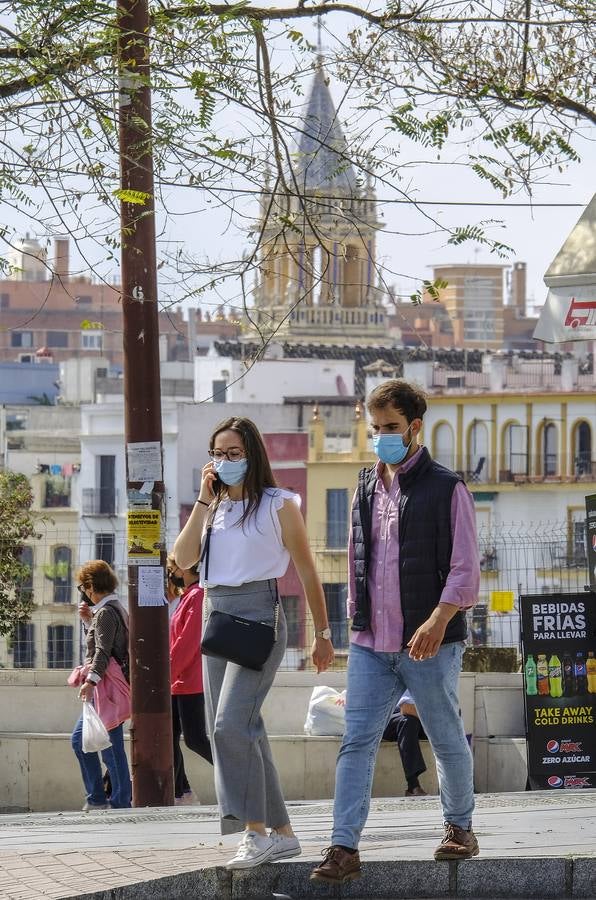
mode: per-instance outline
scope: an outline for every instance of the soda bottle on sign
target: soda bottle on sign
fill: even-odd
[[[537,660],[537,680],[538,694],[542,696],[548,696],[550,693],[548,663],[545,654],[539,654]]]
[[[594,651],[589,651],[586,666],[587,673],[588,693],[596,693],[596,660]]]
[[[530,696],[534,696],[538,694],[537,679],[537,669],[535,661],[532,654],[529,653],[525,667],[526,685],[526,694]]]
[[[583,694],[587,693],[587,676],[586,663],[582,651],[577,651],[574,666],[574,677],[576,694]]]
[[[563,672],[564,694],[565,697],[573,696],[575,691],[574,682],[574,666],[572,657],[567,652],[563,659]]]
[[[563,696],[563,685],[561,661],[557,655],[553,653],[548,663],[549,682],[550,696],[554,698],[558,698]]]

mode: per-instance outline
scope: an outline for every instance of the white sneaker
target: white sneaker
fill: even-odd
[[[237,848],[236,854],[226,865],[226,869],[231,870],[252,868],[262,863],[271,858],[275,845],[271,837],[262,835],[254,831],[246,831]]]
[[[86,801],[81,811],[89,812],[110,809],[110,803],[100,804],[92,804]]]
[[[273,852],[270,857],[271,862],[278,859],[286,859],[298,856],[302,853],[300,844],[296,836],[285,836],[273,830],[270,833],[270,837],[274,844]]]

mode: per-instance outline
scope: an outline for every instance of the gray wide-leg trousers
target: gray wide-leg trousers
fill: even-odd
[[[286,620],[280,603],[277,640],[262,671],[247,669],[221,658],[203,656],[203,665],[206,721],[213,754],[216,795],[220,811],[222,835],[243,831],[247,822],[264,822],[267,827],[280,827],[288,824],[289,819],[261,713],[261,708],[285,653],[287,638]],[[272,623],[277,582],[271,580],[250,583],[237,587],[218,586],[208,587],[205,597],[205,619],[213,608],[250,619]]]

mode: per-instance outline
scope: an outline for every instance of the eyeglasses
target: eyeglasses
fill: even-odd
[[[221,449],[208,450],[208,454],[212,460],[219,461],[226,459],[232,462],[245,458],[245,452],[238,448],[233,448],[228,451],[219,450]]]

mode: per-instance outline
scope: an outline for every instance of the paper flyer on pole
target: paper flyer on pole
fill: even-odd
[[[147,566],[143,565],[138,567],[138,606],[160,606],[167,605],[167,601],[165,597],[164,572],[163,566]]]
[[[157,510],[148,510],[139,509],[127,511],[127,541],[128,565],[160,566],[161,537],[161,513]]]
[[[158,440],[150,442],[135,442],[127,444],[128,478],[129,482],[160,482],[162,478],[162,455],[161,444]]]

